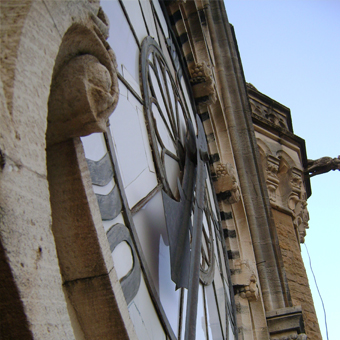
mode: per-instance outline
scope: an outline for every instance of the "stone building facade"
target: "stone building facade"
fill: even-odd
[[[289,109],[267,97],[245,82],[233,28],[230,24],[222,1],[92,0],[57,1],[53,0],[13,0],[1,2],[0,229],[0,334],[3,339],[304,339],[322,339],[299,247],[304,240],[308,226],[307,199],[311,193],[309,180],[303,177],[307,160],[304,141],[293,134]]]

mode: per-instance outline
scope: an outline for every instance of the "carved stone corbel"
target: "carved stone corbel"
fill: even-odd
[[[279,183],[279,179],[277,175],[279,168],[279,164],[280,160],[277,158],[270,155],[267,156],[266,181],[268,190],[269,198],[272,203],[276,202],[276,191],[278,187]]]
[[[118,103],[118,85],[116,67],[116,60],[112,50],[106,41],[109,29],[109,21],[100,7],[97,11],[91,7],[88,22],[78,23],[71,26],[64,36],[55,65],[52,80],[50,96],[48,106],[48,128],[46,137],[48,145],[50,145],[64,141],[70,138],[88,135],[94,132],[105,132],[106,124],[108,118]]]
[[[203,63],[198,63],[193,66],[190,70],[190,78],[191,76],[190,82],[191,82],[194,95],[197,106],[201,104],[210,105],[216,101],[216,93],[214,83],[215,83],[212,75],[212,71],[210,66],[205,62],[201,62]]]
[[[259,297],[259,288],[257,282],[258,282],[257,277],[255,273],[255,270],[251,264],[247,261],[241,261],[234,264],[235,268],[239,269],[239,274],[234,277],[234,281],[233,285],[234,285],[235,294],[239,294],[241,298],[248,299],[248,301],[257,301]]]
[[[217,165],[216,170],[217,181],[215,184],[215,189],[217,194],[217,198],[220,200],[225,201],[230,204],[237,203],[240,199],[240,191],[238,182],[236,176],[236,172],[232,164],[228,163],[226,164],[221,164]]]
[[[249,280],[249,284],[242,287],[239,291],[240,296],[249,300],[250,301],[257,301],[259,296],[259,291],[257,283],[257,280],[255,276],[256,275],[252,275]]]

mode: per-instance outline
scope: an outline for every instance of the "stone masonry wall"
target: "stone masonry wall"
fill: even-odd
[[[292,301],[294,306],[301,305],[302,309],[305,326],[305,331],[309,340],[320,340],[322,339],[310,289],[306,272],[302,258],[297,236],[294,228],[291,216],[273,209],[273,214],[276,226],[282,255],[283,259]]]
[[[76,319],[64,289],[57,254],[55,238],[52,232],[52,226],[49,185],[47,177],[46,156],[46,134],[49,96],[53,70],[62,39],[68,28],[75,23],[85,23],[89,20],[93,6],[99,7],[96,0],[57,1],[53,0],[6,0],[0,2],[0,149],[0,339],[79,339],[71,324],[70,318]],[[110,271],[106,276],[108,289],[113,301],[118,288],[117,299],[120,311],[117,316],[123,315],[128,325],[129,339],[135,339],[133,328],[118,281],[114,276],[113,264],[110,252],[104,254],[111,262],[107,266]],[[121,332],[122,336],[109,335],[118,339],[127,337],[126,333]],[[110,249],[105,237],[106,248]]]

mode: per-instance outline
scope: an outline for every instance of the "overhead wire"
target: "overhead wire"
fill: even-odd
[[[328,328],[327,323],[326,312],[323,300],[318,286],[314,272],[312,266],[311,258],[307,247],[306,242],[304,242],[304,243],[307,253],[309,260],[310,267],[314,280],[318,293],[319,296],[322,304],[324,315],[325,326],[326,330],[326,334],[327,340],[329,340],[328,335]]]

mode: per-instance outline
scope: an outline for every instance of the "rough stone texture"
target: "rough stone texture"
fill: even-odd
[[[55,62],[63,36],[69,27],[76,22],[83,24],[95,21],[91,16],[99,7],[98,1],[91,1],[91,6],[86,0],[64,1],[37,1],[14,0],[1,2],[1,16],[0,119],[0,243],[0,270],[1,276],[0,309],[0,339],[67,339],[82,338],[78,329],[74,334],[70,320],[68,300],[64,295],[54,236],[51,229],[51,212],[46,163],[46,147],[47,107]],[[111,295],[108,299],[116,301],[114,316],[119,315],[115,320],[114,327],[118,332],[117,322],[126,327],[130,339],[136,338],[119,283],[113,274],[114,270],[108,265],[111,271],[106,273],[106,287],[110,287]],[[107,264],[111,256],[109,250],[103,253],[104,259],[102,263]],[[100,242],[107,242],[104,231],[99,237]],[[121,336],[126,336],[126,332],[121,332]],[[76,321],[73,315],[73,327]]]
[[[69,322],[65,301],[61,288],[61,280],[51,225],[48,186],[46,175],[45,140],[46,121],[50,79],[53,67],[53,53],[54,41],[59,38],[52,21],[42,3],[20,2],[11,2],[15,9],[1,1],[1,10],[4,20],[1,21],[2,34],[7,34],[2,56],[6,71],[1,67],[4,83],[0,83],[1,114],[0,121],[0,147],[4,160],[0,176],[0,208],[2,215],[0,222],[0,236],[3,249],[6,254],[5,258],[13,279],[6,282],[5,290],[9,293],[0,301],[3,309],[7,304],[18,305],[19,298],[26,315],[27,326],[34,338],[73,339],[73,332]],[[1,328],[1,338],[17,339],[17,330],[22,326],[18,312],[18,319],[7,318],[7,326]],[[43,27],[39,27],[39,17],[45,18]],[[18,293],[8,296],[11,291]],[[14,40],[8,39],[13,35]]]
[[[17,59],[18,49],[23,27],[25,22],[25,19],[30,9],[33,0],[23,0],[21,1],[1,1],[0,14],[1,25],[0,36],[0,44],[1,48],[0,61],[1,66],[0,70],[1,78],[5,87],[5,96],[9,112],[12,113],[13,88],[16,63]]]
[[[294,306],[301,305],[302,309],[305,326],[305,331],[309,339],[314,340],[322,339],[311,293],[306,272],[303,262],[292,219],[293,217],[273,209],[273,213],[278,233],[279,240],[288,282],[293,303]]]
[[[0,177],[0,190],[1,194],[0,201],[2,216],[0,224],[1,234],[1,241],[7,255],[9,265],[28,320],[28,325],[35,337],[46,338],[73,339],[73,333],[69,323],[65,301],[61,288],[62,284],[53,236],[51,230],[51,222],[48,192],[48,184],[45,177],[32,171],[23,164],[16,164],[8,158],[5,167]],[[14,286],[7,289],[14,290]],[[6,332],[3,336],[9,336]],[[18,320],[14,320],[15,325]]]
[[[0,333],[2,340],[10,337],[18,339],[33,339],[32,334],[29,328],[23,305],[21,300],[12,275],[11,269],[8,265],[6,255],[0,241],[0,316]],[[0,218],[2,218],[1,214]]]

